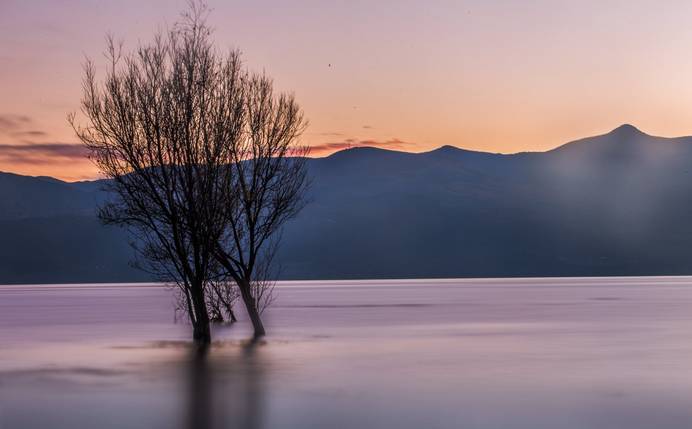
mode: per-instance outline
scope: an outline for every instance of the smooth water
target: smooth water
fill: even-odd
[[[173,291],[159,285],[53,285],[0,287],[0,428],[303,428],[529,428],[691,428],[692,420],[692,278],[626,278],[285,282],[276,287],[277,300],[265,315],[269,336],[260,344],[247,343],[250,333],[247,321],[214,330],[216,342],[206,358],[198,358],[189,343],[190,329],[183,321],[175,322]]]

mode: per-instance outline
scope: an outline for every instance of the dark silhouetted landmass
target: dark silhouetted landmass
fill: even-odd
[[[664,138],[650,136],[629,125],[624,125],[605,135],[579,140],[547,152],[504,155],[467,151],[447,145],[431,152],[416,154],[371,148],[355,148],[307,162],[312,181],[310,203],[298,217],[287,225],[278,257],[283,279],[419,278],[456,277],[651,275],[692,275],[692,137]],[[53,179],[0,174],[0,283],[119,282],[148,280],[147,275],[127,265],[133,254],[123,231],[98,224],[94,208],[106,196],[94,182],[66,183]]]

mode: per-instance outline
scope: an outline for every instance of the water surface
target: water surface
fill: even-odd
[[[173,291],[159,285],[64,285],[0,286],[0,428],[293,428],[527,428],[690,428],[692,419],[692,277],[658,278],[524,279],[301,282],[282,282],[276,289],[277,300],[265,315],[269,336],[260,344],[250,344],[248,322],[214,328],[215,344],[204,359],[189,345],[190,327],[175,317]]]

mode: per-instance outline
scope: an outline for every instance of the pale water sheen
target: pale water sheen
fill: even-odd
[[[692,428],[692,278],[592,278],[588,279],[534,279],[284,282],[276,289],[277,300],[266,316],[269,335],[262,344],[251,346],[244,341],[250,335],[246,321],[214,330],[215,344],[206,361],[196,360],[189,344],[190,326],[174,320],[172,291],[158,285],[53,285],[0,287],[0,428],[319,428],[527,428]]]

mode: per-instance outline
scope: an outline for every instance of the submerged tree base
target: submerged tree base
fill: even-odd
[[[193,329],[193,341],[197,344],[211,344],[211,336],[209,324],[207,324],[206,327],[199,327],[195,326]]]

